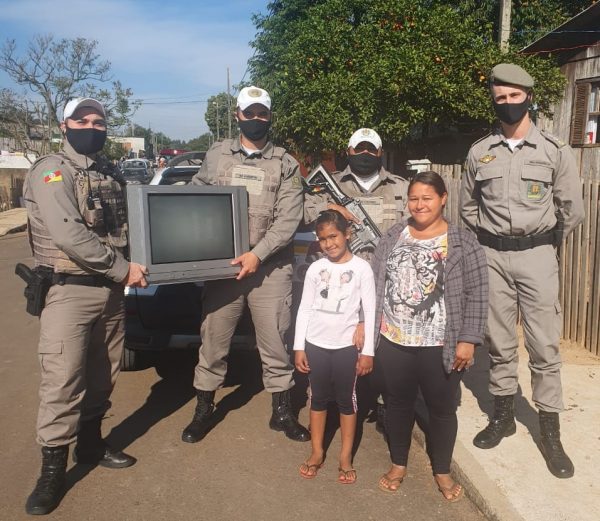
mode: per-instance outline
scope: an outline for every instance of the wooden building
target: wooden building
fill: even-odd
[[[554,107],[554,114],[552,118],[542,117],[537,121],[538,127],[546,130],[572,146],[575,151],[580,167],[581,176],[585,179],[600,179],[600,2],[597,2],[559,27],[548,33],[522,50],[523,54],[551,54],[557,58],[561,69],[567,80],[564,96]]]

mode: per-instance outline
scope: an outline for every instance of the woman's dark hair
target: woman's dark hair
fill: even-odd
[[[438,196],[442,197],[447,191],[445,183],[442,177],[437,173],[433,171],[426,171],[415,174],[414,176],[410,181],[408,188],[409,193],[412,186],[416,183],[420,183],[428,185],[432,187],[438,195]]]
[[[315,227],[317,231],[321,225],[328,224],[333,224],[341,232],[345,234],[349,226],[348,221],[343,217],[341,213],[335,210],[325,210],[320,213],[316,220]]]

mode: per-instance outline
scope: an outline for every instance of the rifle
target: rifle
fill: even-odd
[[[350,248],[352,252],[357,252],[366,248],[375,248],[381,237],[381,232],[357,199],[352,198],[343,193],[332,176],[327,171],[321,164],[305,178],[305,192],[312,194],[317,194],[326,190],[337,205],[343,206],[355,216],[360,221],[358,224],[353,221],[351,227],[353,232],[350,241]]]
[[[18,263],[15,268],[15,274],[22,278],[27,284],[24,291],[24,295],[27,301],[26,306],[26,311],[33,316],[40,316],[45,304],[46,295],[52,283],[51,279],[52,269],[37,268],[31,269],[26,264]]]

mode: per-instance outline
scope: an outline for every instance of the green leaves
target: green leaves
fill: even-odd
[[[544,112],[560,93],[563,80],[554,64],[539,58],[500,53],[496,43],[493,20],[487,18],[490,6],[467,0],[455,2],[428,0],[280,0],[269,3],[269,13],[254,19],[258,31],[253,44],[257,52],[249,64],[253,81],[270,92],[273,100],[275,138],[301,153],[344,149],[351,132],[363,126],[375,128],[387,144],[397,143],[432,126],[450,127],[468,122],[480,124],[493,121],[487,86],[487,73],[497,62],[510,61],[521,64],[537,79],[536,100]]]
[[[215,141],[228,137],[230,125],[231,125],[231,136],[234,137],[239,134],[237,124],[233,115],[236,107],[236,99],[232,96],[224,92],[218,94],[213,96],[208,99],[205,115],[205,120],[210,130],[214,136]]]

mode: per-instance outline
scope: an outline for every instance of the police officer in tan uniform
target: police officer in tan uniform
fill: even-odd
[[[200,170],[193,179],[194,184],[246,186],[249,198],[249,224],[250,250],[233,261],[241,267],[238,278],[206,282],[204,287],[201,331],[202,345],[199,352],[199,361],[195,369],[194,386],[197,391],[197,404],[193,418],[182,434],[183,441],[193,443],[199,441],[209,429],[214,408],[215,390],[222,386],[227,370],[227,356],[232,336],[246,303],[250,309],[255,327],[257,346],[262,360],[264,388],[272,394],[272,414],[269,424],[271,429],[284,432],[288,438],[297,441],[310,440],[309,432],[299,424],[291,409],[289,390],[293,387],[293,368],[283,340],[290,323],[292,280],[293,238],[302,216],[302,187],[298,163],[282,148],[274,146],[268,139],[267,133],[271,122],[271,99],[265,90],[255,87],[247,87],[241,90],[237,100],[236,118],[241,132],[239,139],[216,142],[207,153]]]
[[[25,507],[28,514],[47,514],[57,506],[63,495],[69,443],[77,440],[74,457],[78,463],[115,468],[127,467],[136,463],[134,458],[109,447],[101,437],[101,420],[111,405],[109,399],[119,371],[124,338],[124,286],[146,286],[144,266],[126,261],[126,208],[121,186],[110,174],[110,165],[98,155],[106,140],[106,113],[99,101],[89,98],[77,98],[66,104],[61,128],[64,136],[64,147],[61,152],[40,158],[31,168],[25,180],[24,197],[28,213],[30,239],[37,270],[51,281],[40,320],[39,358],[41,371],[40,402],[37,424],[37,440],[42,446],[42,474]]]
[[[368,128],[361,128],[354,132],[350,138],[347,151],[348,166],[342,171],[333,173],[333,177],[344,194],[358,200],[383,234],[404,217],[407,199],[408,181],[402,177],[393,175],[382,166],[383,151],[381,138],[376,131]],[[326,191],[318,194],[307,194],[305,198],[304,211],[304,219],[306,224],[314,222],[322,210],[331,209],[339,211],[349,221],[357,219],[347,209],[334,203]],[[378,399],[376,429],[384,434],[385,408],[381,395]],[[368,247],[353,253],[370,262],[373,256],[373,248]],[[357,346],[362,347],[364,340],[363,324],[360,323],[354,340]]]
[[[561,315],[559,300],[557,246],[582,220],[584,215],[579,176],[572,150],[558,139],[536,128],[527,113],[532,100],[533,78],[522,68],[513,64],[499,64],[491,70],[490,89],[493,107],[500,121],[500,128],[475,143],[469,152],[461,190],[461,211],[464,222],[475,231],[486,252],[489,267],[490,307],[487,336],[491,361],[489,389],[495,398],[495,410],[488,426],[474,438],[474,444],[481,449],[493,448],[505,437],[515,433],[514,396],[517,391],[518,338],[516,331],[517,316],[521,315],[532,380],[533,400],[538,409],[541,438],[540,446],[549,470],[558,478],[568,478],[574,475],[574,466],[561,445],[558,413],[563,410],[559,346]]]

